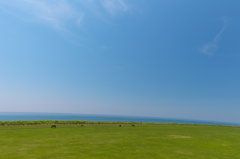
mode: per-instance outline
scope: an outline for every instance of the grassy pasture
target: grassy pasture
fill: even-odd
[[[64,125],[57,125],[57,128],[50,128],[50,125],[45,124],[35,125],[10,125],[0,126],[0,159],[236,159],[240,158],[240,127],[220,126],[196,125],[170,124],[161,124],[157,125],[145,124],[139,124],[134,127],[129,124],[122,124],[121,128],[118,124],[104,124],[86,124],[82,126],[78,124]]]

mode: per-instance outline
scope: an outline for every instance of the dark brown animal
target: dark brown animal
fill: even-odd
[[[54,125],[51,125],[51,128],[56,128],[58,126]]]

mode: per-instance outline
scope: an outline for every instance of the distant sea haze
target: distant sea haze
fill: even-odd
[[[94,115],[78,114],[74,114],[54,113],[8,113],[2,112],[4,113],[0,113],[0,121],[15,121],[19,120],[23,121],[40,120],[74,120],[95,121],[113,121],[134,122],[142,122],[163,123],[175,123],[198,124],[219,125],[240,126],[240,124],[236,123],[222,122],[207,121],[195,120],[188,120],[178,119],[166,118],[146,117],[121,116],[105,115]]]

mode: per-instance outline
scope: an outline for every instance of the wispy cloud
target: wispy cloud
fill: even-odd
[[[23,19],[34,22],[40,22],[50,26],[53,28],[60,30],[65,30],[66,28],[67,22],[78,24],[82,21],[84,14],[76,9],[66,0],[11,0],[7,1],[0,1],[1,9],[6,11]]]
[[[29,21],[34,22],[43,23],[51,27],[60,31],[64,31],[68,30],[69,26],[78,26],[85,20],[88,15],[94,15],[96,18],[106,16],[111,16],[116,15],[119,13],[126,13],[129,9],[128,5],[125,0],[6,0],[0,0],[0,10],[3,10],[19,18]]]
[[[221,38],[227,27],[229,22],[229,19],[226,17],[222,17],[222,19],[223,25],[221,29],[215,36],[212,41],[211,41],[203,46],[200,51],[204,54],[207,55],[212,56],[210,55],[214,55],[214,53],[218,50],[219,46],[219,42],[221,39]]]
[[[102,5],[109,14],[114,15],[118,13],[119,12],[124,12],[128,11],[129,8],[128,7],[125,1],[123,0],[102,0],[101,3]]]

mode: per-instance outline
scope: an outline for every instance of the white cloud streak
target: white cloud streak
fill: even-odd
[[[5,11],[14,15],[17,15],[17,17],[21,16],[20,18],[24,19],[28,21],[31,21],[43,23],[50,26],[55,29],[60,30],[65,30],[67,27],[67,22],[74,23],[79,23],[83,18],[83,13],[75,9],[68,1],[64,0],[9,0],[8,2],[0,1],[0,4]]]
[[[218,50],[219,46],[219,41],[220,41],[222,36],[226,29],[228,25],[229,20],[228,19],[227,17],[223,17],[222,19],[223,25],[221,29],[215,36],[212,41],[211,41],[203,46],[200,51],[204,54],[210,56],[214,55],[214,53]]]
[[[128,11],[129,8],[128,7],[125,1],[123,0],[102,0],[101,3],[102,5],[108,13],[112,15],[116,15],[119,12],[124,12]]]
[[[37,22],[43,23],[59,31],[69,31],[69,26],[79,26],[85,19],[89,15],[93,15],[97,18],[105,16],[115,16],[121,13],[125,13],[130,9],[125,1],[126,0],[0,0],[0,9],[17,17],[23,19],[27,21]]]

